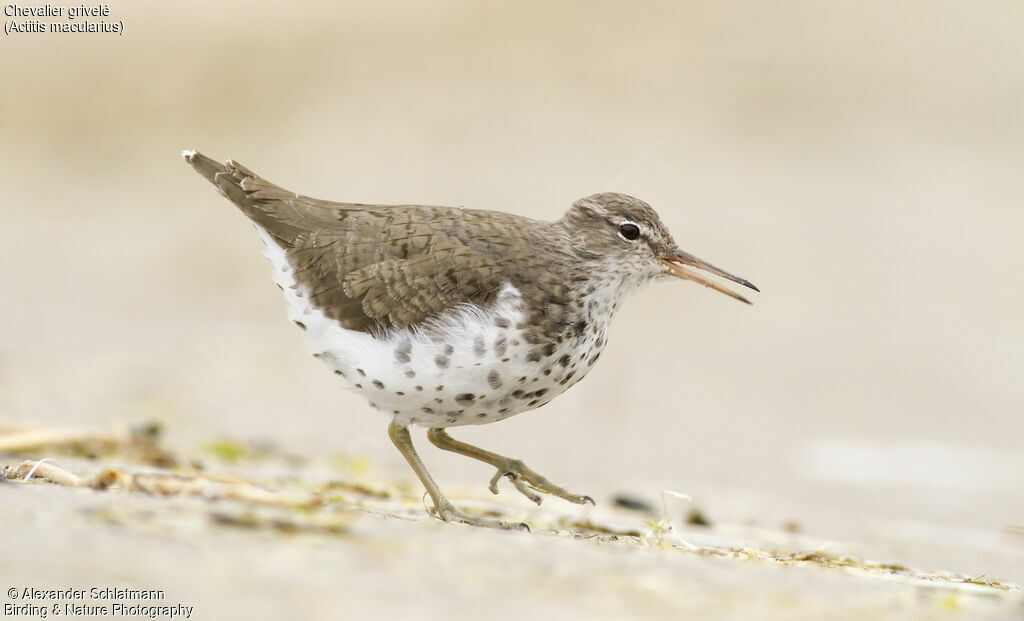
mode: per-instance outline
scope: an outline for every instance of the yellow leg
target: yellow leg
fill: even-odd
[[[388,430],[390,439],[412,468],[426,489],[433,502],[436,515],[446,522],[456,522],[477,526],[515,530],[529,530],[528,526],[523,523],[509,522],[468,515],[457,510],[444,495],[425,467],[414,447],[407,427],[392,420]]]
[[[522,461],[505,457],[454,439],[448,435],[444,428],[430,428],[427,434],[428,439],[439,448],[467,456],[489,464],[497,468],[497,473],[491,479],[489,488],[494,495],[498,493],[497,483],[503,476],[508,477],[516,489],[538,505],[542,502],[542,498],[531,490],[554,495],[577,504],[594,503],[593,499],[589,496],[573,494],[549,481],[544,477],[526,466]]]

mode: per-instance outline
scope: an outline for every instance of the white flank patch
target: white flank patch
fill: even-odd
[[[592,356],[604,347],[606,326],[565,342],[539,363],[528,359],[538,346],[528,344],[516,326],[525,320],[520,292],[509,283],[504,286],[493,305],[485,309],[466,305],[420,329],[397,329],[381,335],[346,329],[311,305],[303,288],[297,285],[285,253],[264,230],[256,226],[273,266],[274,281],[282,288],[288,305],[289,319],[304,326],[308,351],[346,379],[349,387],[364,396],[374,408],[392,416],[401,423],[440,427],[488,423],[543,405],[581,379],[593,363]],[[565,354],[574,354],[572,363],[558,364]]]

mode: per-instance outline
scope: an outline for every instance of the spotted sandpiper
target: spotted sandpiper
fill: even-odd
[[[273,278],[285,294],[291,321],[304,331],[309,351],[390,420],[389,436],[432,497],[434,514],[445,521],[503,528],[526,527],[458,511],[439,489],[414,448],[408,426],[426,426],[428,439],[438,447],[488,463],[497,469],[488,487],[496,495],[501,477],[507,477],[518,491],[540,505],[539,491],[580,504],[594,500],[561,488],[520,462],[453,439],[446,428],[491,423],[544,405],[579,381],[594,366],[606,343],[611,320],[626,297],[651,282],[671,277],[693,281],[750,304],[745,298],[706,276],[710,273],[757,291],[754,285],[679,249],[655,211],[641,200],[620,193],[599,193],[576,201],[560,219],[548,222],[496,211],[416,205],[367,205],[319,200],[284,190],[230,159],[223,165],[195,151],[184,151],[184,159],[253,221],[273,265]]]

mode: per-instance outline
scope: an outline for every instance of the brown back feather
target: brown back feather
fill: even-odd
[[[324,201],[292,193],[269,182],[231,160],[222,165],[198,153],[190,153],[185,159],[282,247],[299,283],[308,287],[312,303],[347,329],[376,331],[424,324],[465,302],[482,305],[492,302],[506,281],[519,288],[538,327],[531,340],[540,343],[564,329],[575,304],[568,296],[557,268],[563,262],[550,261],[555,250],[548,239],[552,224],[505,213],[443,207],[399,205],[385,206]]]

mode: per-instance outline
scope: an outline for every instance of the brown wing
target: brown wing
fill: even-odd
[[[441,207],[364,205],[323,201],[289,192],[261,178],[232,160],[223,165],[198,153],[188,152],[185,159],[284,248],[298,282],[309,287],[311,302],[346,328],[364,331],[419,324],[465,301],[483,305],[493,300],[504,282],[513,282],[529,299],[536,295],[551,319],[562,320],[563,304],[537,283],[524,281],[521,275],[543,261],[528,243],[513,243],[545,223],[507,214]],[[512,247],[523,247],[521,252],[509,252]]]

